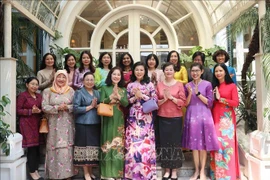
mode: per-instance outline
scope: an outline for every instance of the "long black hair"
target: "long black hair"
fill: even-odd
[[[220,83],[218,79],[216,78],[215,74],[215,70],[219,65],[225,72],[225,83],[228,84],[234,83],[231,77],[230,76],[226,65],[223,63],[219,64],[219,63],[215,65],[213,71],[213,75],[212,84],[213,90],[215,87],[219,87]]]
[[[89,56],[90,60],[89,68],[92,73],[96,72],[95,71],[95,68],[93,64],[93,59],[92,54],[88,51],[82,51],[80,57],[79,61],[80,67],[79,66],[79,71],[81,74],[84,69],[84,65],[82,61],[82,57],[85,53],[86,54]]]
[[[110,63],[108,67],[110,70],[112,67],[112,59],[111,55],[107,52],[104,52],[100,54],[98,61],[99,61],[98,66],[99,67],[102,69],[104,68],[104,66],[102,62],[102,59],[104,55],[108,54],[110,58]]]
[[[73,57],[75,60],[75,64],[74,69],[78,68],[76,66],[76,58],[74,54],[68,54],[65,56],[64,69],[66,69],[66,70],[69,75],[70,71],[69,66],[67,64],[68,59],[71,57]]]
[[[146,84],[144,83],[148,84],[150,81],[150,79],[148,75],[148,70],[146,66],[143,62],[137,62],[133,65],[132,70],[131,78],[130,78],[132,82],[135,82],[137,79],[135,75],[135,70],[137,66],[143,66],[145,71],[144,77],[143,78],[140,82],[140,84]]]
[[[56,56],[54,54],[50,53],[46,53],[43,57],[41,64],[40,69],[41,70],[46,68],[46,64],[45,61],[48,55],[51,55],[53,57],[54,61],[53,69],[54,68],[57,72],[58,69],[56,63]]]
[[[122,54],[120,58],[119,65],[118,65],[124,72],[125,65],[124,67],[123,60],[125,55],[128,55],[131,61],[130,66],[131,68],[133,66],[134,62],[133,58],[132,58],[131,54],[130,54],[127,52],[126,52]]]
[[[172,53],[176,53],[178,58],[178,61],[175,67],[175,71],[180,71],[181,66],[180,57],[179,53],[177,51],[173,50],[171,51],[170,51],[167,57],[167,62],[170,62],[170,60]]]
[[[124,87],[125,85],[124,77],[123,76],[123,72],[121,68],[116,66],[117,67],[113,67],[109,72],[105,82],[107,86],[111,86],[113,85],[112,78],[112,74],[115,70],[119,70],[120,74],[121,74],[121,78],[119,82],[118,83],[118,87]]]
[[[156,63],[155,68],[157,68],[159,64],[159,60],[157,56],[154,54],[149,54],[146,59],[145,62],[146,65],[149,69],[148,62],[152,57],[153,57]]]

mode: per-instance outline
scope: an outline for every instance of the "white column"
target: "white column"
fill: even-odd
[[[4,58],[0,58],[0,81],[1,79],[0,86],[0,96],[4,95],[8,95],[11,101],[11,104],[7,106],[6,111],[7,111],[12,115],[6,115],[4,119],[4,121],[10,124],[10,128],[14,133],[16,130],[16,59],[15,59],[11,57],[12,41],[11,33],[12,31],[11,26],[12,10],[11,12],[12,5],[8,2],[7,1],[4,5],[4,45],[5,43],[4,50]]]
[[[256,81],[257,101],[257,118],[258,130],[260,131],[264,131],[266,127],[266,124],[268,120],[263,116],[264,114],[264,108],[268,107],[266,103],[269,101],[269,94],[270,92],[266,90],[265,81],[263,74],[262,65],[263,52],[263,48],[261,42],[261,32],[260,34],[260,42],[259,40],[260,46],[260,53],[256,54],[255,56],[256,76]],[[258,1],[259,8],[258,13],[259,11],[259,16],[260,20],[265,14],[266,10],[265,4],[265,1]]]

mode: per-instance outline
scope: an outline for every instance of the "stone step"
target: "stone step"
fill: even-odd
[[[178,180],[189,180],[192,175],[193,175],[194,171],[194,165],[192,156],[192,152],[186,152],[185,154],[184,152],[185,160],[182,167],[178,169]],[[157,180],[161,180],[164,173],[164,169],[162,169],[159,162],[157,164]],[[76,180],[83,180],[83,172],[82,168],[79,168],[79,172],[78,175],[75,176],[71,179]],[[43,177],[44,177],[44,164],[41,164],[39,168],[40,175]],[[93,170],[94,175],[96,175],[96,177],[99,177],[99,169],[98,167],[94,167]],[[207,167],[205,170],[208,175],[209,175],[209,157],[207,163]]]

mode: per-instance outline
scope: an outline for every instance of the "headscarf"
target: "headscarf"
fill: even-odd
[[[59,94],[63,94],[67,93],[70,89],[70,87],[68,85],[68,76],[66,70],[58,70],[55,74],[53,84],[51,88],[49,89],[53,92]],[[56,80],[58,75],[59,75],[62,74],[66,77],[66,82],[64,86],[63,87],[59,87],[57,84]]]

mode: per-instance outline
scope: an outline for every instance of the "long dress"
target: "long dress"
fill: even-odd
[[[58,94],[51,91],[49,87],[43,91],[43,95],[42,108],[43,112],[47,114],[48,120],[49,132],[47,136],[45,168],[46,177],[50,179],[63,179],[68,178],[74,175],[73,162],[73,153],[74,135],[75,127],[74,129],[73,107],[72,103],[73,101],[74,90],[71,87],[70,90],[64,94]],[[58,106],[63,103],[67,104],[68,108],[68,111],[58,111]]]
[[[238,93],[236,85],[232,83],[228,84],[223,83],[218,87],[221,98],[220,101],[214,101],[212,112],[219,145],[219,151],[212,151],[210,154],[210,173],[211,179],[227,179],[234,180],[239,179],[239,166],[238,149],[236,131],[236,116],[233,108],[237,107],[239,103]]]
[[[156,174],[156,162],[155,139],[153,121],[151,112],[147,114],[143,113],[142,106],[143,103],[151,98],[157,101],[157,97],[154,86],[151,82],[143,85],[136,81],[129,84],[127,88],[129,102],[132,104],[130,111],[129,118],[127,119],[126,130],[126,136],[125,147],[126,151],[125,160],[125,178],[134,179],[148,180],[153,179],[157,179]],[[136,100],[135,95],[132,90],[135,88],[139,88],[143,95],[143,100]]]
[[[208,99],[208,105],[205,104],[193,93],[189,104],[187,108],[182,139],[182,146],[189,149],[194,150],[204,150],[209,151],[218,150],[218,142],[216,134],[213,120],[211,112],[211,108],[213,103],[213,94],[212,87],[211,83],[203,79],[198,85],[198,90],[202,95]],[[186,89],[188,84],[192,89],[195,93],[195,85],[193,81],[186,84]]]
[[[102,178],[123,178],[124,174],[123,172],[124,168],[124,118],[123,113],[120,106],[127,106],[128,104],[126,89],[124,88],[119,88],[119,94],[121,97],[120,102],[116,104],[113,104],[113,117],[108,117],[102,116],[101,135],[101,145],[100,160],[100,164],[101,174]],[[103,86],[101,89],[101,96],[100,101],[109,104],[110,102],[109,96],[113,93],[113,86]]]

